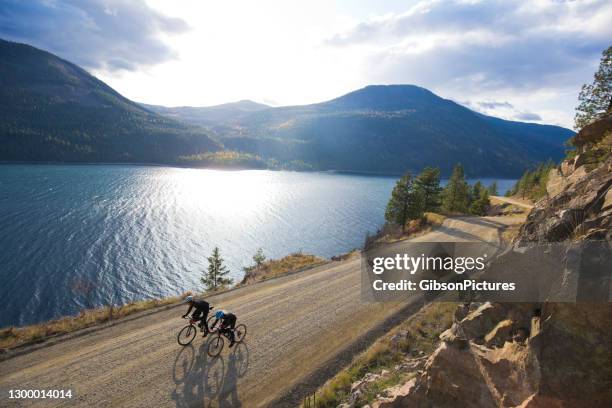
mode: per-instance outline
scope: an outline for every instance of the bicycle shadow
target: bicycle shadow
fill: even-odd
[[[220,408],[231,407],[238,407],[242,406],[238,393],[238,379],[244,376],[248,370],[249,360],[249,350],[247,345],[243,342],[236,344],[227,358],[228,363],[222,388],[218,398],[218,404]]]
[[[249,361],[249,353],[248,346],[243,343],[238,343],[227,356],[210,357],[207,353],[207,348],[210,338],[196,349],[193,345],[185,346],[177,352],[173,368],[172,376],[176,386],[170,395],[177,408],[198,406],[209,407],[213,406],[228,407],[238,407],[242,405],[238,395],[238,379],[245,375],[248,369]]]

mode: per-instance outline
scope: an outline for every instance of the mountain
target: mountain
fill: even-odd
[[[271,107],[246,100],[212,107],[181,107],[169,108],[132,102],[76,65],[31,46],[0,40],[0,161],[128,162],[179,164],[198,166],[220,166],[330,170],[399,174],[407,170],[418,171],[428,165],[439,166],[447,176],[455,163],[462,162],[469,177],[515,177],[534,164],[548,159],[559,160],[563,155],[563,142],[573,135],[572,131],[560,127],[507,121],[479,114],[422,88],[410,85],[369,86],[326,102],[301,106]]]
[[[142,106],[154,112],[179,120],[196,125],[213,127],[219,124],[242,118],[250,113],[269,108],[267,105],[248,100],[241,100],[241,101],[212,106],[206,107],[192,107],[188,106],[172,107],[168,107],[141,103]]]
[[[152,112],[125,98],[104,83],[77,66],[46,52],[27,45],[0,40],[0,148],[0,160],[15,161],[115,162],[140,162],[173,163],[182,155],[221,150],[222,146],[210,137],[200,128],[173,120]]]
[[[232,115],[209,126],[211,130],[215,131],[226,148],[258,155],[264,158],[288,162],[305,162],[317,169],[393,173],[401,173],[407,169],[417,171],[428,165],[438,165],[447,176],[456,162],[462,162],[469,176],[516,177],[529,167],[548,159],[559,160],[564,154],[563,142],[573,135],[572,131],[561,127],[509,121],[480,114],[449,100],[444,99],[423,88],[411,85],[389,85],[385,86],[369,86],[329,101],[311,105],[268,108]],[[188,117],[177,115],[179,119],[189,121]]]

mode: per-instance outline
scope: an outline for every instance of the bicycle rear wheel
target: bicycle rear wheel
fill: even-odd
[[[241,342],[244,338],[246,335],[247,331],[247,327],[243,324],[238,324],[234,330],[234,335],[236,343],[237,342]]]
[[[207,325],[210,330],[212,324],[213,324],[216,319],[215,315],[214,314],[210,316],[209,316],[207,320]]]
[[[224,341],[222,337],[221,336],[217,336],[213,338],[212,338],[209,343],[207,347],[207,354],[211,357],[216,357],[220,354],[222,350],[224,345]]]
[[[185,346],[190,344],[194,339],[196,335],[197,331],[196,327],[190,324],[190,325],[185,326],[184,328],[180,330],[177,336],[177,340],[180,345]]]

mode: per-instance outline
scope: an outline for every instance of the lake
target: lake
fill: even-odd
[[[367,232],[373,232],[383,224],[385,206],[397,177],[392,177],[254,170],[250,171],[228,171],[128,165],[7,165],[0,165],[0,295],[2,299],[0,326],[27,324],[76,313],[84,307],[179,294],[186,290],[201,290],[200,277],[207,266],[207,258],[214,246],[218,246],[235,280],[241,280],[243,267],[250,264],[252,256],[260,246],[268,257],[277,258],[298,251],[329,257],[361,246]],[[511,187],[515,180],[497,180],[500,193]]]

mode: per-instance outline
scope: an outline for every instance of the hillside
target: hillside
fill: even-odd
[[[416,171],[428,165],[438,165],[444,174],[449,174],[454,164],[461,160],[470,176],[518,176],[528,167],[548,159],[558,160],[564,155],[563,142],[573,135],[572,131],[560,127],[508,121],[479,114],[453,102],[439,97],[426,89],[410,85],[391,85],[387,86],[369,86],[329,101],[305,106],[266,107],[259,105],[250,111],[223,104],[223,117],[206,116],[206,121],[193,119],[187,108],[169,108],[174,118],[206,126],[218,135],[227,148],[285,161],[303,161],[318,169],[395,173],[400,173],[408,169]],[[190,108],[194,110],[217,109],[221,107]],[[156,107],[156,112],[165,113],[162,108]]]
[[[11,161],[119,162],[140,162],[173,163],[181,155],[221,149],[221,145],[206,135],[201,129],[175,121],[149,111],[125,98],[108,86],[77,66],[46,52],[27,45],[0,40],[0,147],[0,160]]]
[[[375,393],[374,401],[367,401],[375,408],[408,407],[570,407],[609,407],[612,402],[610,383],[612,376],[612,337],[609,333],[612,320],[610,273],[612,230],[612,116],[608,115],[582,129],[575,139],[576,152],[555,168],[547,186],[547,195],[536,203],[510,246],[490,265],[481,280],[515,282],[520,292],[503,296],[484,295],[477,301],[458,304],[448,323],[451,327],[439,335],[438,343],[431,353],[419,358],[413,351],[414,337],[425,327],[435,325],[441,317],[433,315],[420,323],[418,330],[397,332],[384,338],[394,352],[391,369],[363,372],[344,395],[338,392],[330,385],[326,388],[328,400],[341,400],[358,407],[363,400]],[[558,252],[558,261],[547,273],[533,264],[543,260],[541,249]],[[431,303],[428,308],[439,314],[440,306],[451,303]],[[340,383],[343,373],[337,376],[334,385]],[[521,272],[521,258],[525,256],[523,266],[526,273]]]
[[[570,130],[559,127],[507,121],[482,115],[414,85],[369,86],[326,102],[304,106],[272,107],[247,100],[205,108],[191,107],[168,108],[132,102],[76,65],[34,47],[0,40],[0,161],[127,162],[178,164],[207,167],[218,166],[356,171],[399,174],[407,170],[417,171],[428,165],[440,166],[443,175],[448,175],[455,163],[462,162],[469,176],[515,177],[534,164],[548,159],[559,160],[563,154],[563,142],[574,134]]]
[[[269,108],[268,105],[258,103],[248,100],[241,100],[241,101],[206,107],[193,107],[189,106],[171,107],[160,106],[141,103],[140,105],[154,112],[195,125],[212,127],[239,119],[253,112]]]

